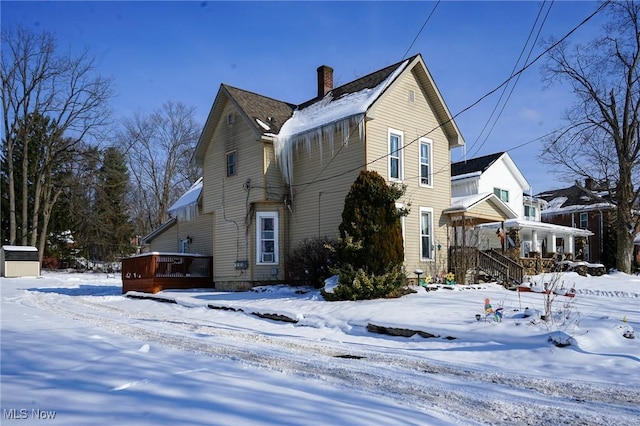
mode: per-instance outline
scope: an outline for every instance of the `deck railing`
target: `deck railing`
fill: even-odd
[[[133,291],[150,292],[154,293],[166,289],[179,289],[213,287],[212,274],[212,257],[194,254],[182,253],[147,253],[145,254],[122,259],[122,270],[123,292]]]

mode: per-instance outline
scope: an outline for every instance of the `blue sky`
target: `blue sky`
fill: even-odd
[[[291,103],[301,103],[315,96],[317,66],[324,64],[334,67],[334,84],[340,85],[401,60],[408,50],[407,56],[421,53],[452,114],[457,114],[508,78],[524,46],[542,3],[513,1],[491,2],[430,1],[422,2],[206,2],[199,1],[166,2],[17,2],[1,1],[2,29],[20,24],[35,30],[45,30],[55,33],[60,48],[76,51],[88,48],[100,73],[113,78],[117,95],[111,104],[116,117],[127,117],[137,112],[148,113],[170,100],[197,107],[196,120],[203,125],[221,82]],[[567,87],[557,86],[545,89],[537,63],[523,73],[503,113],[485,143],[486,130],[481,133],[500,95],[499,91],[455,119],[467,143],[467,156],[477,156],[508,150],[536,193],[571,182],[558,181],[537,158],[541,145],[540,141],[517,147],[562,126],[561,113],[575,101]],[[562,37],[598,7],[596,2],[555,1],[541,32],[541,37]],[[597,16],[571,35],[570,42],[585,42],[600,34],[604,16]],[[452,152],[452,161],[463,160],[463,149]],[[537,57],[543,48],[536,44],[531,57]],[[413,41],[431,12],[431,17],[413,45]]]

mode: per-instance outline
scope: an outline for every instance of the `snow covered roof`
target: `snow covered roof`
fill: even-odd
[[[281,140],[286,140],[313,129],[356,115],[365,113],[370,106],[407,66],[410,60],[406,60],[401,63],[384,79],[373,87],[364,87],[358,91],[352,92],[339,91],[338,89],[330,91],[324,98],[303,108],[297,109],[291,118],[285,122],[277,136]],[[345,92],[338,96],[339,92]]]
[[[25,246],[7,245],[3,245],[2,248],[5,251],[14,251],[12,252],[19,251],[37,251],[37,248],[34,246]]]
[[[173,204],[166,210],[170,213],[178,210],[189,205],[197,203],[199,198],[202,191],[203,183],[203,179],[201,176],[190,188],[187,192],[186,192]]]
[[[535,221],[516,219],[510,219],[505,221],[505,227],[510,228],[529,229],[546,232],[552,232],[561,235],[588,236],[593,235],[593,232],[585,229],[576,228]],[[487,224],[478,225],[479,228],[489,228],[491,229],[501,227],[501,223],[496,222]]]
[[[577,184],[570,187],[554,190],[546,191],[537,195],[537,197],[547,201],[548,205],[546,209],[541,212],[542,215],[583,211],[601,210],[614,208],[615,206],[608,198]]]

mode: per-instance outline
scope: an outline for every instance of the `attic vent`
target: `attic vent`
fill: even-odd
[[[227,124],[228,126],[232,126],[234,124],[235,118],[233,113],[229,113],[227,116]]]
[[[408,100],[410,103],[414,103],[415,99],[415,95],[414,90],[409,90],[408,93]]]

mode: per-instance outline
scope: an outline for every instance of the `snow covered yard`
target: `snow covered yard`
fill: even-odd
[[[495,284],[444,287],[428,292],[418,287],[416,293],[399,299],[351,302],[326,302],[317,290],[302,291],[284,286],[265,287],[242,293],[206,291],[165,291],[153,296],[176,303],[121,296],[121,282],[104,274],[45,273],[41,278],[2,279],[1,391],[2,425],[39,423],[72,425],[101,424],[303,425],[318,424],[382,425],[499,424],[636,424],[640,411],[640,277],[621,273],[587,278],[568,272],[561,278],[576,289],[576,297],[557,296],[554,302],[554,323],[550,325],[537,317],[544,309],[543,294],[510,292]],[[371,333],[367,325],[424,331],[438,337],[400,337]],[[494,308],[503,307],[503,321],[484,320],[484,302],[487,297]],[[571,345],[559,349],[548,338],[558,333],[570,337]],[[297,322],[274,321],[258,315],[284,316]]]

